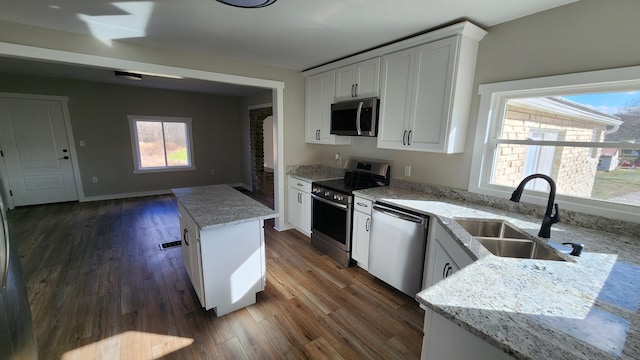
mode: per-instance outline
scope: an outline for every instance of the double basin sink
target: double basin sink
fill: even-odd
[[[489,251],[496,256],[505,257],[537,259],[542,260],[567,261],[555,249],[546,244],[532,239],[532,236],[503,220],[485,219],[455,219],[455,221],[478,241]]]

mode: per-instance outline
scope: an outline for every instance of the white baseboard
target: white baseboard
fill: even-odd
[[[104,195],[94,196],[86,196],[79,202],[85,202],[98,201],[119,199],[141,197],[150,196],[172,194],[171,190],[157,190],[155,191],[150,191],[129,193],[115,194]]]
[[[140,197],[160,195],[173,194],[169,188],[164,190],[146,191],[129,193],[113,194],[94,196],[86,196],[81,198],[78,202],[87,202],[107,200],[112,200],[119,199]],[[241,183],[230,183],[226,185],[233,187],[242,187],[250,191],[251,191],[251,187],[245,184]]]

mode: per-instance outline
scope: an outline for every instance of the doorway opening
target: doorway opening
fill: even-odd
[[[252,191],[253,193],[262,197],[270,198],[273,203],[274,189],[274,144],[273,107],[267,107],[249,109],[250,130],[249,128],[250,144],[250,159]]]

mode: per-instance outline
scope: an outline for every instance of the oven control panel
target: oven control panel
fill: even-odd
[[[327,200],[331,202],[347,205],[352,203],[353,196],[343,194],[339,192],[319,187],[313,186],[312,189],[312,194],[319,198]]]

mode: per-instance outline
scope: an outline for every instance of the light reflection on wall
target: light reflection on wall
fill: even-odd
[[[92,33],[92,35],[107,45],[111,46],[112,40],[117,39],[142,37],[146,37],[146,30],[154,5],[152,1],[143,1],[139,2],[114,2],[112,5],[128,13],[121,15],[103,15],[95,16],[83,14],[77,14],[78,18],[86,23]]]

